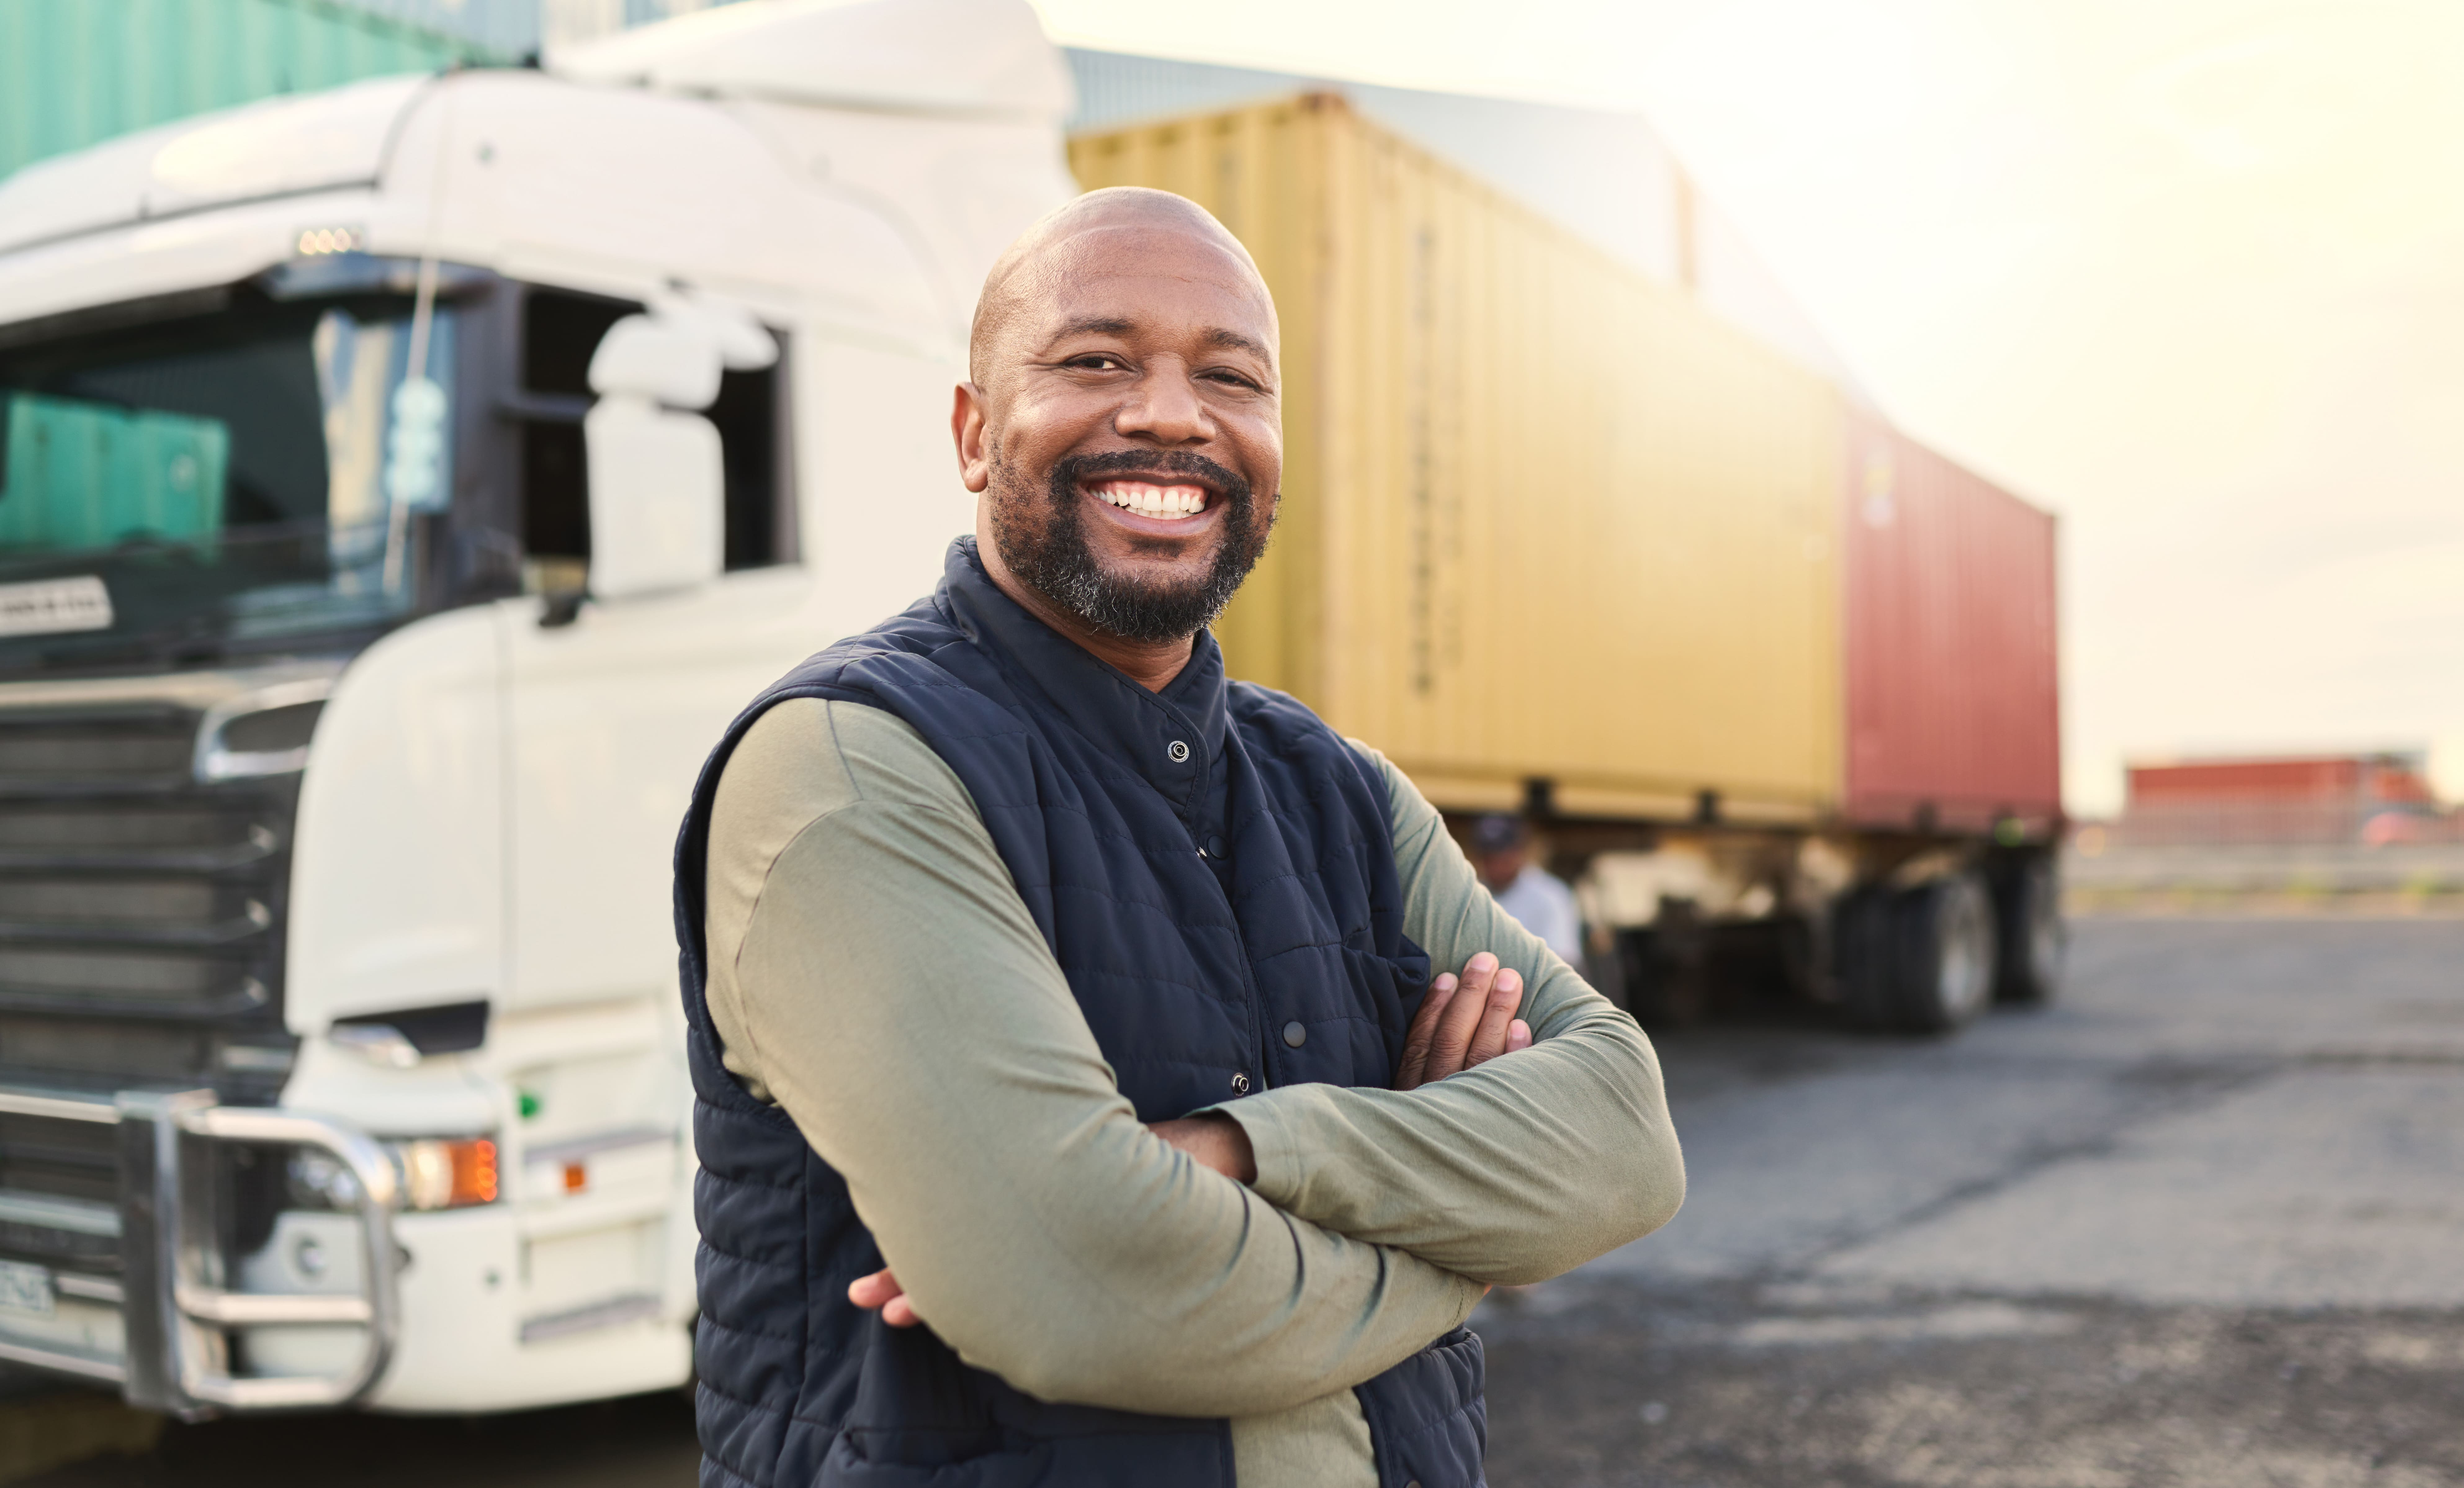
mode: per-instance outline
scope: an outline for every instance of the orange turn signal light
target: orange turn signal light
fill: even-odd
[[[458,1140],[425,1140],[395,1144],[392,1148],[403,1175],[406,1206],[415,1210],[435,1210],[493,1203],[500,1196],[496,1144],[488,1138]]]

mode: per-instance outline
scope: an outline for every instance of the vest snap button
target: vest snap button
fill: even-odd
[[[1167,752],[1172,762],[1177,764],[1188,762],[1191,752],[1188,744],[1184,742],[1176,740],[1168,744]]]
[[[1210,835],[1204,847],[1205,855],[1212,858],[1221,859],[1227,857],[1226,848],[1222,838],[1219,835]]]
[[[1282,1036],[1287,1045],[1296,1049],[1301,1047],[1307,1042],[1307,1031],[1303,1024],[1296,1020],[1286,1024],[1282,1032]]]
[[[1237,1072],[1231,1076],[1230,1086],[1236,1095],[1244,1095],[1248,1092],[1250,1083],[1247,1076],[1243,1073]]]

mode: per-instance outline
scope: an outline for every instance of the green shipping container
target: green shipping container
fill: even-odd
[[[20,394],[6,400],[6,450],[0,456],[0,553],[93,551],[138,540],[181,541],[210,537],[222,528],[230,442],[229,429],[221,421],[149,410],[125,410],[89,402]]]
[[[34,161],[192,115],[285,94],[316,91],[372,77],[508,61],[465,39],[442,35],[328,0],[0,0],[0,177]]]

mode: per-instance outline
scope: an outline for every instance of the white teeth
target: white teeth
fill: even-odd
[[[1205,492],[1185,487],[1163,487],[1123,483],[1098,487],[1095,492],[1099,498],[1124,509],[1157,518],[1177,518],[1203,511],[1205,504]]]

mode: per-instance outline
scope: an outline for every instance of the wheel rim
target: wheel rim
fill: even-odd
[[[2030,969],[2037,988],[2049,989],[2058,975],[2061,951],[2060,921],[2054,882],[2050,874],[2041,872],[2032,877],[2029,885],[2030,896],[2028,924]]]
[[[1947,900],[1941,912],[1938,951],[1936,999],[1945,1022],[1955,1024],[1964,1021],[1980,1008],[1989,990],[1990,956],[1981,935],[1982,922],[1976,893],[1963,885],[1944,889]]]

